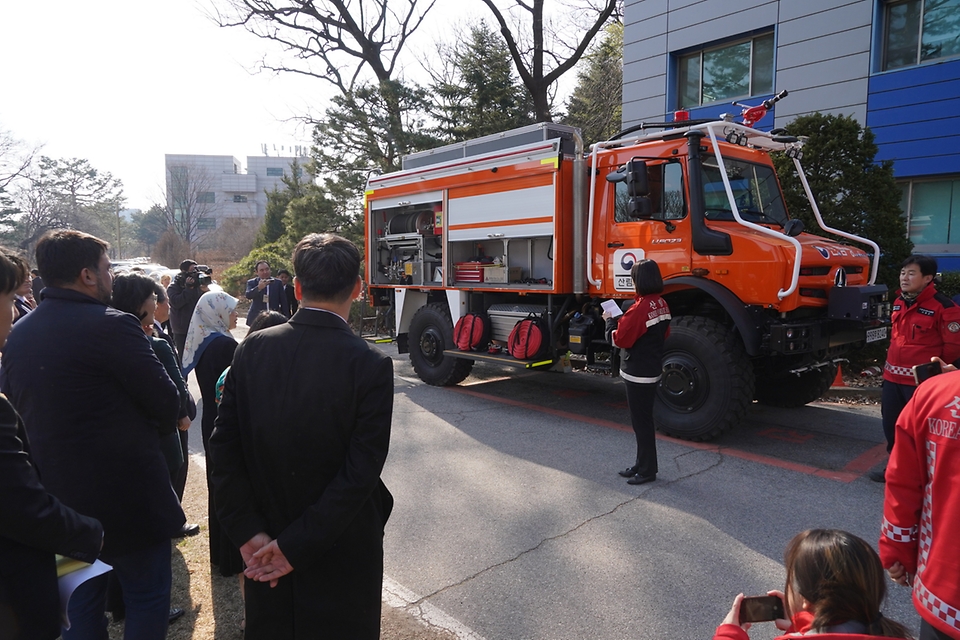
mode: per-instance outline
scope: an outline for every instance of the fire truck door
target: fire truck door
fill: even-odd
[[[657,262],[664,278],[689,272],[691,258],[689,225],[686,216],[682,168],[679,163],[668,162],[659,164],[648,163],[648,179],[654,219],[636,220],[627,214],[627,185],[623,182],[610,184],[608,194],[615,189],[613,216],[605,226],[606,238],[604,245],[606,253],[603,290],[607,294],[635,292],[630,272],[635,261],[647,258]]]

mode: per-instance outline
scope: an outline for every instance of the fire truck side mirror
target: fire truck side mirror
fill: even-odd
[[[641,160],[631,159],[626,165],[626,181],[628,194],[631,198],[637,198],[649,195],[649,189],[647,177],[647,167],[646,162]]]
[[[644,196],[639,197],[630,197],[627,202],[627,215],[634,219],[653,219],[653,210],[651,198]]]
[[[787,220],[784,226],[783,231],[784,234],[790,237],[794,237],[800,234],[804,229],[804,223],[800,220],[795,218]]]

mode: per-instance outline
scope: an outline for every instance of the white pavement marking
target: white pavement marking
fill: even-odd
[[[433,605],[426,602],[415,604],[420,601],[420,597],[385,575],[383,581],[382,600],[391,607],[405,609],[416,619],[426,626],[433,628],[439,628],[454,634],[461,640],[485,640],[482,636]]]
[[[383,579],[382,596],[383,602],[394,608],[407,610],[415,619],[426,627],[437,628],[453,633],[460,640],[485,640],[485,638],[432,604],[425,602],[416,605],[422,598],[413,592],[399,584],[388,576],[384,575]],[[206,470],[206,462],[204,454],[196,453],[190,455],[191,462]]]

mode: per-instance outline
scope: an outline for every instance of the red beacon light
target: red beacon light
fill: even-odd
[[[674,112],[674,122],[684,122],[689,121],[690,117],[689,111],[685,110],[678,110]]]

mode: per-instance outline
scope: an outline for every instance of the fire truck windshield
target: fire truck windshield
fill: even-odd
[[[788,219],[778,181],[772,168],[725,157],[724,163],[735,203],[740,215],[744,220],[760,224],[775,224],[782,228]],[[716,157],[711,156],[702,158],[705,217],[709,220],[734,220],[730,201],[726,192]]]

